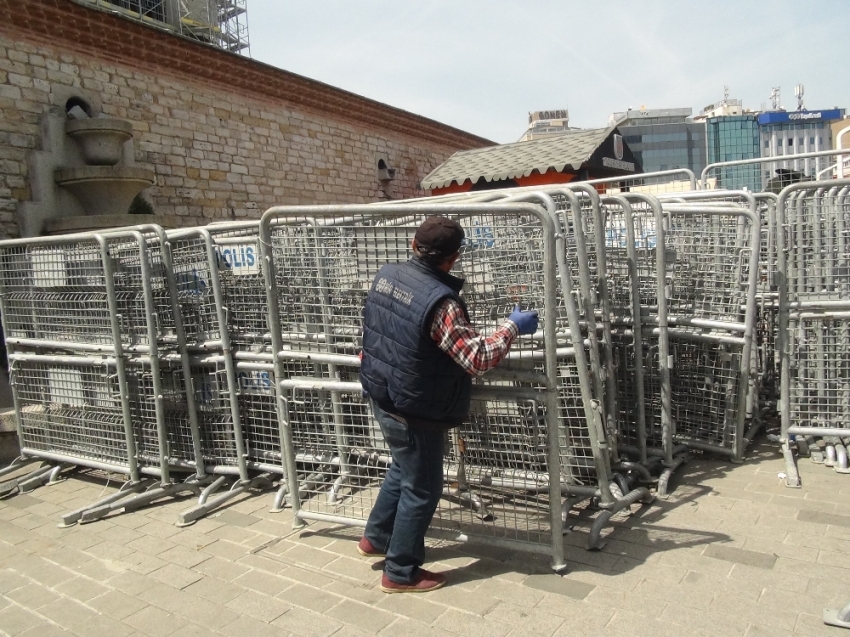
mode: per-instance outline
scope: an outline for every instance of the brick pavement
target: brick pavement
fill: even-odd
[[[381,562],[358,557],[355,548],[358,530],[316,523],[294,533],[291,512],[268,513],[272,494],[244,498],[220,513],[183,529],[172,524],[188,499],[65,529],[57,528],[58,514],[101,497],[115,486],[81,476],[0,502],[0,634],[9,636],[162,637],[228,636],[233,637],[297,636],[310,637],[457,635],[490,637],[612,635],[727,635],[731,636],[842,635],[847,631],[822,625],[821,609],[850,602],[850,478],[804,460],[800,465],[805,487],[790,491],[776,475],[784,468],[779,453],[763,445],[741,466],[708,459],[695,459],[676,476],[674,496],[633,516],[618,516],[602,553],[583,550],[589,523],[579,511],[575,531],[564,538],[571,571],[563,578],[548,572],[545,558],[429,540],[428,562],[437,570],[450,571],[448,587],[426,595],[384,595],[377,587]]]

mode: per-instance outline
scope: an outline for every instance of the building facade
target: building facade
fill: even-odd
[[[833,142],[833,148],[837,149],[842,148],[850,148],[850,130],[842,134],[843,130],[850,128],[850,119],[845,112],[844,119],[833,121],[830,125]]]
[[[425,195],[419,184],[428,173],[456,151],[492,145],[493,142],[440,123],[161,29],[67,0],[0,0],[0,161],[0,238],[20,236],[24,204],[34,205],[31,156],[46,150],[45,117],[65,114],[72,100],[84,100],[96,115],[118,118],[132,122],[135,165],[154,171],[156,183],[143,194],[154,208],[157,223],[172,226],[202,225],[216,220],[257,218],[272,205],[364,203]]]
[[[706,163],[705,125],[691,121],[692,108],[656,109],[629,110],[612,114],[609,119],[609,124],[617,126],[636,159],[643,167],[644,172],[664,171],[680,168],[691,169],[698,177]]]
[[[808,111],[799,106],[800,110],[789,112],[781,109],[777,100],[771,111],[759,112],[744,109],[741,100],[729,99],[728,87],[723,100],[705,107],[700,114],[693,116],[690,108],[629,110],[612,114],[608,124],[616,124],[645,172],[661,171],[677,168],[689,168],[699,177],[705,166],[715,163],[808,153],[833,148],[835,135],[845,115],[845,109]],[[826,174],[836,162],[835,157],[823,157],[718,168],[707,172],[707,180],[715,180],[718,187],[759,191],[768,188],[768,183],[781,175],[784,181],[792,172],[796,178],[814,179]],[[845,145],[850,145],[850,132],[845,136]]]
[[[850,118],[845,114],[844,119],[832,122],[830,126],[831,130],[834,149],[850,149]],[[850,154],[841,157],[842,166],[840,170],[837,169],[833,174],[840,178],[850,176]],[[839,160],[836,157],[836,168]]]
[[[567,109],[559,109],[557,110],[529,112],[528,129],[518,141],[529,141],[552,136],[571,130],[569,126],[569,113]]]
[[[752,112],[732,115],[709,116],[705,120],[707,163],[712,163],[760,158],[759,133],[757,115]],[[745,188],[756,193],[762,190],[761,168],[758,164],[749,165],[725,167],[706,176],[717,180],[717,186],[729,189],[738,189]]]
[[[829,150],[833,148],[833,138],[832,123],[844,119],[844,109],[836,109],[826,110],[770,111],[762,113],[758,116],[759,137],[761,156],[767,158]],[[818,175],[827,171],[835,162],[835,158],[828,156],[766,163],[761,168],[763,186],[776,175],[776,170],[785,169],[801,173],[807,179],[817,179]]]

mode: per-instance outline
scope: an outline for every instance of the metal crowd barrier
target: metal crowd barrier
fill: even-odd
[[[286,476],[284,459],[281,450],[281,433],[274,387],[276,376],[271,336],[267,326],[268,303],[264,277],[265,264],[260,257],[258,222],[250,224],[217,224],[210,226],[213,242],[217,245],[218,263],[222,284],[222,298],[227,311],[227,327],[236,379],[234,387],[245,439],[245,452],[249,469],[262,472],[261,480],[272,476],[280,482],[272,510],[278,510],[283,506],[290,486]],[[284,366],[282,379],[300,375],[315,376],[318,365],[307,359],[288,361]],[[285,292],[295,299],[306,299],[313,293],[316,281],[304,277]],[[293,338],[307,340],[315,337],[317,329],[308,329],[306,325]],[[294,261],[292,267],[299,270],[299,265]]]
[[[683,446],[675,444],[671,416],[671,368],[668,351],[664,221],[660,204],[653,198],[645,195],[625,193],[602,198],[605,221],[605,254],[610,280],[613,331],[616,336],[614,351],[617,362],[615,370],[619,406],[621,410],[619,436],[622,450],[629,453],[654,474],[658,473],[657,494],[665,498],[669,480],[673,472],[687,460]],[[654,321],[644,314],[654,312]]]
[[[794,184],[780,192],[777,205],[779,297],[778,345],[781,363],[781,388],[780,411],[782,427],[780,439],[786,462],[786,485],[799,488],[801,482],[794,454],[810,455],[815,462],[824,462],[842,473],[850,473],[847,448],[850,443],[850,394],[848,362],[850,347],[850,244],[847,219],[850,212],[850,179]]]
[[[615,361],[615,357],[625,355],[619,348],[632,338],[632,320],[626,329],[612,330],[612,321],[616,323],[624,305],[630,305],[631,273],[625,272],[625,279],[616,278],[623,262],[608,261],[611,256],[618,256],[614,247],[627,246],[624,235],[613,245],[614,235],[625,234],[625,225],[620,222],[606,228],[608,209],[601,205],[596,189],[583,183],[575,185],[549,186],[535,189],[492,191],[482,195],[491,201],[540,200],[559,219],[563,240],[557,255],[563,257],[562,282],[570,281],[564,296],[577,299],[577,323],[581,328],[580,339],[587,339],[592,382],[591,399],[604,407],[588,415],[588,422],[595,423],[589,430],[601,432],[595,438],[602,450],[595,454],[605,458],[605,467],[599,472],[604,482],[614,481],[615,490],[628,494],[638,484],[659,483],[659,494],[664,495],[671,473],[684,462],[683,446],[673,442],[669,410],[660,410],[656,420],[665,420],[663,443],[647,452],[646,427],[630,418],[637,415],[632,398],[640,403],[644,398],[643,377],[656,384],[655,401],[661,401],[662,388],[666,388],[669,405],[669,370],[666,365],[667,355],[663,355],[664,367],[655,353],[655,366],[626,369],[627,361]],[[623,195],[644,200],[649,196],[627,193]],[[611,337],[615,331],[618,339],[616,348]],[[659,377],[667,375],[668,382],[660,384]],[[635,280],[639,288],[642,284],[638,276]],[[616,269],[612,276],[609,266]]]
[[[645,485],[656,481],[645,464],[637,464],[619,457],[617,438],[618,415],[611,334],[608,284],[604,260],[598,265],[597,254],[604,254],[604,233],[594,231],[602,225],[598,196],[595,189],[582,183],[574,186],[561,185],[532,188],[495,190],[478,193],[474,201],[502,203],[516,201],[527,201],[543,204],[555,220],[558,228],[557,254],[563,298],[569,300],[562,330],[569,334],[576,325],[575,342],[586,343],[592,385],[587,388],[587,404],[604,405],[603,409],[590,409],[586,415],[587,423],[581,427],[581,432],[573,430],[570,456],[565,460],[567,467],[573,467],[581,480],[587,481],[589,467],[595,467],[596,473],[591,477],[605,495],[599,502],[604,508],[591,530],[589,545],[594,548],[601,546],[599,532],[611,515],[637,499],[646,500]],[[572,300],[575,299],[575,318],[568,320]],[[473,201],[468,195],[463,202]],[[570,507],[565,505],[565,518]]]
[[[589,548],[602,547],[602,530],[615,513],[651,499],[648,484],[665,496],[670,476],[694,448],[742,459],[781,366],[783,442],[786,455],[816,446],[840,470],[847,469],[850,403],[844,381],[850,307],[846,250],[847,180],[798,185],[776,196],[735,191],[694,191],[694,175],[671,171],[584,183],[478,192],[364,206],[272,208],[260,222],[226,223],[164,232],[156,225],[59,237],[0,242],[0,310],[7,339],[23,457],[0,476],[38,460],[46,465],[0,485],[0,496],[55,480],[71,465],[127,475],[122,491],[62,517],[65,523],[85,522],[190,490],[199,501],[178,516],[178,524],[190,523],[238,495],[276,486],[273,509],[291,503],[299,521],[316,519],[363,525],[391,458],[359,385],[362,308],[373,277],[383,263],[407,261],[414,230],[429,213],[454,216],[467,231],[457,272],[467,280],[464,294],[474,326],[486,334],[497,327],[517,303],[542,311],[540,332],[518,339],[503,364],[475,381],[472,411],[466,423],[448,434],[444,492],[432,532],[550,554],[554,569],[563,568],[562,533],[572,507],[587,499],[600,508],[589,533]]]
[[[760,241],[758,217],[747,208],[694,200],[713,196],[700,193],[669,194],[658,198],[645,194],[625,193],[602,199],[606,214],[606,256],[612,281],[609,286],[614,310],[612,318],[616,340],[618,393],[624,422],[620,429],[621,449],[631,451],[645,465],[651,457],[660,458],[664,469],[658,480],[658,494],[664,496],[671,473],[686,460],[685,448],[718,452],[740,460],[754,430],[745,433],[755,304],[757,254]]]
[[[264,488],[272,484],[275,474],[283,474],[281,461],[266,466],[251,462],[251,440],[245,432],[247,424],[256,418],[250,402],[242,399],[264,385],[262,371],[240,369],[232,341],[244,341],[248,332],[261,342],[266,329],[258,328],[256,322],[248,330],[244,330],[243,312],[252,317],[265,312],[265,303],[261,301],[246,309],[245,299],[265,299],[260,273],[257,222],[245,222],[171,231],[168,236],[181,315],[185,326],[190,369],[200,422],[201,448],[206,471],[217,476],[201,493],[197,505],[181,513],[178,518],[179,523],[187,524],[250,489]],[[267,358],[267,366],[271,368],[271,354]]]
[[[627,421],[618,427],[620,437],[637,445],[620,445],[620,449],[635,453],[643,464],[648,463],[646,445],[649,441],[653,455],[662,457],[665,469],[658,484],[662,495],[671,471],[683,461],[683,446],[720,452],[741,459],[746,441],[753,436],[744,432],[750,365],[741,360],[751,360],[757,258],[760,242],[758,217],[749,209],[730,208],[728,204],[672,204],[645,194],[626,193],[603,199],[606,219],[605,242],[596,250],[606,252],[609,306],[596,307],[613,321],[618,341],[617,355],[628,370],[618,369],[618,405],[629,404],[629,396],[649,410],[642,419],[635,411],[620,413]],[[709,198],[715,195],[702,193],[664,194],[664,198]],[[634,328],[641,330],[641,346],[634,341]],[[701,407],[707,391],[716,397]],[[645,359],[638,372],[635,356]],[[639,315],[633,301],[639,297],[641,306]],[[625,223],[627,214],[632,217],[632,224]],[[629,245],[636,247],[629,256]]]
[[[787,164],[793,164],[792,168],[797,170],[801,160],[816,159],[816,166],[820,166],[820,158],[840,156],[844,151],[840,149],[832,149],[802,153],[719,162],[708,164],[701,173],[700,180],[700,188],[704,190],[710,188],[709,175],[716,172],[720,173],[715,179],[718,186],[725,189],[737,189],[744,188],[753,180],[761,183],[762,179],[760,167],[764,164],[777,165],[787,168]],[[755,169],[747,171],[744,167]]]
[[[742,459],[745,447],[752,434],[746,433],[747,397],[749,393],[755,318],[759,250],[761,234],[760,223],[753,205],[716,207],[700,203],[664,204],[665,220],[669,225],[665,230],[665,265],[672,284],[667,305],[668,336],[675,369],[672,386],[672,401],[677,439],[694,448],[701,448],[726,454],[737,460]]]
[[[9,353],[10,377],[19,424],[22,458],[0,473],[4,475],[36,460],[49,463],[33,472],[0,485],[3,494],[28,489],[56,478],[64,468],[79,466],[126,474],[129,480],[119,493],[62,516],[64,524],[93,520],[119,509],[129,511],[156,500],[189,490],[194,492],[206,477],[199,453],[197,418],[194,402],[186,389],[184,335],[175,302],[171,265],[162,230],[154,225],[118,231],[0,242],[0,304]],[[102,438],[100,454],[93,442]],[[185,479],[180,483],[172,478],[180,473]]]
[[[410,236],[426,214],[450,214],[465,226],[467,236],[457,272],[466,278],[465,297],[473,323],[485,333],[498,327],[516,302],[541,310],[542,332],[518,340],[503,365],[476,382],[473,408],[468,422],[452,433],[445,464],[446,488],[431,531],[551,554],[554,568],[563,568],[562,531],[566,512],[575,499],[597,498],[605,513],[592,531],[594,547],[600,544],[599,532],[612,513],[650,495],[645,487],[617,497],[610,488],[604,437],[592,429],[593,398],[583,340],[577,320],[566,321],[563,311],[577,313],[572,295],[563,296],[556,275],[557,267],[555,215],[540,206],[516,202],[488,203],[271,209],[264,215],[261,230],[263,258],[273,265],[265,273],[271,296],[269,321],[275,346],[278,377],[285,377],[283,363],[295,354],[326,365],[322,377],[291,377],[276,384],[283,410],[284,443],[289,475],[299,475],[300,486],[292,501],[298,520],[314,519],[363,525],[390,459],[370,416],[357,380],[363,301],[379,265],[408,260]],[[312,284],[299,303],[286,293],[307,279]],[[315,338],[307,340],[299,331],[307,324],[316,326],[316,316],[322,321]],[[318,221],[295,226],[287,221],[311,215]],[[299,434],[312,425],[314,440],[310,441]]]
[[[697,190],[698,183],[694,173],[685,167],[670,170],[642,173],[634,175],[591,180],[580,183],[592,186],[602,194],[612,195],[626,193],[660,195],[664,193],[678,193]]]
[[[581,339],[587,339],[592,382],[591,399],[605,407],[587,416],[601,432],[595,439],[603,447],[606,466],[601,472],[608,481],[615,480],[615,488],[627,492],[633,485],[657,482],[660,494],[665,495],[667,483],[673,471],[685,461],[684,446],[674,441],[671,420],[669,355],[666,351],[660,356],[658,350],[667,346],[667,338],[656,338],[654,344],[648,342],[646,350],[652,361],[643,361],[639,369],[625,360],[614,362],[614,356],[628,356],[622,349],[632,343],[633,329],[640,330],[640,322],[630,318],[627,325],[619,325],[617,348],[612,342],[612,322],[617,322],[624,306],[629,306],[630,272],[621,272],[625,278],[618,279],[608,271],[609,266],[622,269],[626,255],[625,226],[620,212],[620,222],[606,228],[608,208],[602,206],[595,188],[583,184],[481,192],[476,195],[476,201],[498,201],[519,200],[538,201],[552,209],[547,199],[554,201],[555,207],[551,212],[559,217],[564,229],[563,248],[558,251],[564,258],[564,280],[569,278],[571,290],[567,295],[576,297],[578,307],[577,322],[581,327]],[[623,202],[630,207],[628,198],[644,202],[655,201],[655,209],[643,223],[646,240],[657,241],[654,217],[661,214],[659,203],[647,195],[625,192]],[[638,410],[634,409],[635,402],[643,401],[646,389],[650,393],[649,403],[657,408],[648,411],[650,443],[647,454],[647,426],[636,421]],[[663,259],[650,273],[649,287],[656,299],[658,286],[664,287]],[[638,290],[647,287],[646,272],[642,278],[635,273]],[[472,200],[469,193],[465,199],[451,198],[450,202]],[[647,249],[656,254],[653,243]],[[650,384],[644,389],[642,377]],[[605,183],[619,181],[613,180],[600,180]],[[667,409],[659,408],[663,401]],[[660,301],[667,302],[663,293]]]
[[[582,355],[576,357],[576,364],[588,369],[591,382],[579,387],[585,395],[584,402],[592,407],[586,411],[586,423],[577,428],[572,426],[569,437],[572,452],[563,460],[582,481],[593,479],[601,495],[596,503],[603,509],[591,529],[588,547],[601,548],[600,532],[612,515],[638,501],[648,502],[650,498],[644,485],[652,481],[648,468],[620,459],[617,432],[618,428],[617,391],[613,372],[614,366],[610,317],[611,312],[605,259],[597,256],[604,253],[604,233],[594,231],[603,226],[597,194],[592,188],[579,185],[575,187],[551,187],[546,190],[505,197],[501,202],[522,201],[540,201],[555,221],[558,232],[556,251],[561,292],[566,312],[560,316],[563,331],[570,333],[574,350]],[[570,506],[584,499],[578,493],[565,503],[565,520]],[[561,382],[562,390],[569,391],[569,372]],[[587,362],[583,362],[585,343],[588,353]]]
[[[755,209],[760,220],[761,234],[758,263],[756,325],[755,345],[752,349],[752,361],[751,388],[748,395],[747,418],[758,423],[763,413],[774,410],[778,397],[778,354],[776,350],[778,307],[778,296],[776,284],[776,235],[777,231],[775,217],[777,196],[772,193],[752,193],[741,191],[708,190],[695,192],[662,195],[660,199],[670,202],[701,202],[705,204],[721,206],[729,204],[744,205]]]

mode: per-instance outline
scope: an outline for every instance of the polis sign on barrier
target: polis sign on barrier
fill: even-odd
[[[234,276],[259,275],[259,250],[257,240],[240,239],[219,239],[217,247],[218,269],[230,271]]]

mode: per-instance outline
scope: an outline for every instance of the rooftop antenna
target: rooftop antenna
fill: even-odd
[[[772,103],[772,110],[777,111],[781,110],[780,97],[780,87],[773,87],[770,98]]]
[[[800,111],[804,110],[804,102],[803,98],[804,92],[804,87],[801,83],[795,86],[795,95],[797,98],[797,110]]]
[[[730,93],[730,90],[728,85],[724,85],[724,103],[728,102]]]

